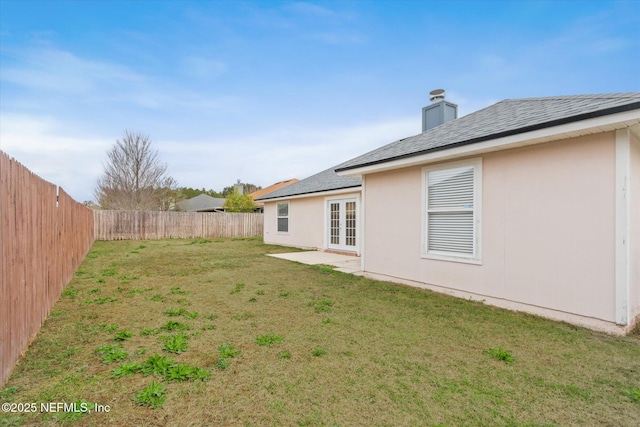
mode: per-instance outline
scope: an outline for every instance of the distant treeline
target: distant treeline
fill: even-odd
[[[189,199],[201,194],[206,194],[212,197],[217,198],[225,198],[233,192],[234,184],[226,187],[225,186],[221,193],[212,189],[196,189],[188,187],[180,187],[176,190],[179,192],[179,199]],[[244,187],[244,193],[248,194],[263,188],[254,184],[246,183],[241,183]]]

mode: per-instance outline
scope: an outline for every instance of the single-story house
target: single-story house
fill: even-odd
[[[225,198],[215,198],[203,193],[192,198],[178,203],[175,210],[190,212],[224,212],[224,204],[226,200]]]
[[[361,194],[361,178],[338,176],[333,167],[285,187],[255,200],[264,202],[264,242],[268,243],[310,249],[360,253],[359,232],[356,221],[359,216]]]
[[[362,269],[367,276],[416,286],[615,333],[627,333],[640,319],[640,93],[563,96],[506,100],[456,119],[456,105],[444,100],[444,93],[433,91],[433,103],[423,109],[423,132],[387,145],[301,181],[289,187],[265,197],[265,242],[330,250],[333,236],[346,236],[339,249],[360,253]],[[349,227],[353,230],[354,246],[346,245]],[[354,202],[352,215],[342,199]]]

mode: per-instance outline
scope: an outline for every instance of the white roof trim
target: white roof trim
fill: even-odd
[[[326,196],[343,194],[350,193],[361,193],[362,186],[351,187],[342,189],[323,191],[287,196],[280,197],[268,199],[263,199],[259,201],[263,203],[267,203],[279,201],[296,199],[314,197]]]
[[[343,176],[358,177],[366,174],[391,170],[440,161],[448,160],[460,157],[476,155],[501,150],[537,144],[564,139],[612,131],[631,127],[640,124],[640,110],[628,111],[536,130],[514,135],[432,152],[423,154],[337,172],[337,174]]]

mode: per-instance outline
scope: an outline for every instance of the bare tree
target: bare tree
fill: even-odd
[[[158,151],[152,149],[150,137],[141,134],[125,131],[125,135],[121,140],[117,140],[113,147],[107,151],[107,162],[103,164],[104,168],[104,173],[98,180],[94,195],[102,209],[123,210],[168,210],[172,204],[171,196],[175,198],[176,182],[172,177],[166,175],[167,165],[159,160]]]

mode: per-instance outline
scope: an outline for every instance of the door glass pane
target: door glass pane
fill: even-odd
[[[339,228],[340,220],[340,203],[330,203],[330,240],[331,244],[339,244],[339,236],[340,226]]]
[[[356,246],[356,202],[345,202],[345,244],[348,246]]]

